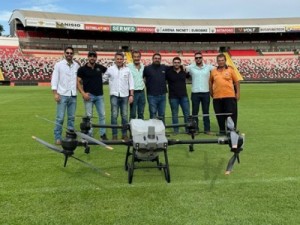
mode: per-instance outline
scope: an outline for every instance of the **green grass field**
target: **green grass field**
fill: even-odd
[[[227,145],[197,145],[194,152],[190,153],[185,145],[169,147],[169,153],[171,184],[166,183],[162,172],[156,169],[143,169],[135,171],[132,186],[127,183],[127,173],[124,169],[125,147],[117,146],[112,153],[97,146],[92,146],[90,155],[84,154],[82,147],[76,150],[74,155],[112,174],[108,178],[70,158],[67,168],[63,168],[63,156],[48,149],[33,140],[30,136],[35,135],[53,144],[53,125],[35,117],[39,115],[54,121],[55,113],[55,104],[49,87],[0,87],[0,125],[0,224],[23,224],[28,225],[61,224],[137,224],[141,225],[164,224],[181,225],[185,224],[222,225],[228,224],[263,225],[285,225],[300,224],[300,139],[299,135],[300,123],[300,84],[241,84],[241,99],[239,103],[239,130],[247,135],[244,151],[240,154],[242,164],[236,164],[230,177],[223,174],[231,154]],[[84,115],[82,100],[78,97],[77,114]],[[110,122],[109,101],[106,97],[107,121]],[[217,130],[216,118],[211,117],[212,129]],[[76,126],[79,127],[80,118],[76,118]],[[189,138],[186,134],[175,137]],[[171,114],[167,103],[167,116]],[[203,133],[196,138],[206,138]],[[109,93],[106,86],[105,94]]]

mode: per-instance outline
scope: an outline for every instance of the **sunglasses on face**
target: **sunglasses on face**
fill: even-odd
[[[66,55],[73,55],[73,52],[65,52]]]
[[[195,57],[196,60],[201,59],[203,58],[201,57]]]

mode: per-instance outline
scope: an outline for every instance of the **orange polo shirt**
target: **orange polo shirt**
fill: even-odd
[[[211,71],[210,78],[210,82],[212,83],[213,97],[214,99],[221,98],[228,98],[235,97],[234,84],[234,83],[239,81],[237,76],[234,71],[233,67],[228,66],[226,70],[226,68],[222,69],[218,69],[216,68]]]

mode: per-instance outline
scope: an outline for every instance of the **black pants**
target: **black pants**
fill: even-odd
[[[216,117],[218,122],[219,128],[220,133],[224,133],[225,131],[226,122],[226,118],[229,116],[231,117],[235,125],[235,129],[237,126],[237,102],[236,98],[223,98],[219,99],[213,99],[213,104],[214,110],[216,114],[225,113],[232,113],[232,115],[218,115]]]

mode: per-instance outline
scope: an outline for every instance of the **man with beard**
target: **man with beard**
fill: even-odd
[[[232,67],[226,65],[226,56],[223,54],[219,54],[217,57],[217,61],[218,67],[211,72],[210,79],[210,93],[213,99],[213,106],[216,114],[226,113],[230,113],[236,128],[237,124],[237,102],[240,97],[240,87],[239,80]],[[216,115],[219,127],[219,135],[225,135],[225,125],[226,119],[229,115]]]
[[[152,57],[152,64],[145,67],[144,69],[143,76],[145,80],[145,84],[147,89],[147,98],[149,106],[149,109],[150,119],[157,118],[161,119],[164,123],[165,114],[166,100],[167,87],[166,86],[166,71],[168,70],[168,66],[161,64],[161,56],[159,53],[155,53]]]
[[[188,123],[188,117],[190,114],[190,109],[189,102],[186,85],[186,80],[187,74],[183,69],[182,65],[181,64],[181,60],[178,56],[173,59],[173,67],[171,67],[168,71],[167,69],[166,78],[168,82],[169,94],[169,101],[172,113],[172,123],[174,124],[178,124],[178,116],[179,106],[181,107],[183,115],[184,115],[184,123]],[[175,134],[179,133],[179,127],[174,127],[174,132]]]
[[[73,60],[74,53],[74,49],[71,47],[65,47],[64,54],[65,58],[55,64],[51,80],[51,88],[53,92],[54,96],[54,100],[55,100],[57,104],[56,117],[56,121],[54,130],[55,142],[57,145],[61,145],[62,127],[64,120],[65,113],[67,110],[67,129],[74,130],[75,115],[76,107],[76,98],[77,94],[76,89],[76,83],[77,71],[80,66],[77,62]]]
[[[77,87],[83,98],[85,107],[86,116],[91,117],[93,116],[93,106],[95,105],[98,115],[100,125],[105,125],[105,109],[103,91],[102,75],[106,72],[107,68],[97,63],[96,64],[97,58],[97,53],[94,51],[88,51],[88,62],[83,66],[79,68],[77,76]],[[103,140],[107,140],[106,132],[106,128],[100,128],[100,138]],[[92,131],[90,131],[90,135],[92,135]]]
[[[140,119],[144,119],[145,98],[145,94],[144,90],[145,86],[143,78],[144,65],[141,62],[141,53],[138,51],[133,51],[132,53],[133,63],[130,63],[127,65],[131,72],[133,76],[134,82],[134,99],[132,104],[130,104],[130,119],[135,119],[137,113],[137,118]]]
[[[192,108],[192,115],[198,116],[201,103],[202,112],[204,116],[203,117],[204,133],[209,135],[212,134],[210,130],[210,119],[208,115],[209,113],[210,100],[209,83],[210,72],[214,67],[210,65],[203,63],[203,57],[201,52],[196,52],[194,56],[195,56],[195,63],[188,66],[186,68],[187,71],[192,78],[192,92],[191,96]],[[199,131],[199,120],[196,116],[197,127],[197,131]]]

